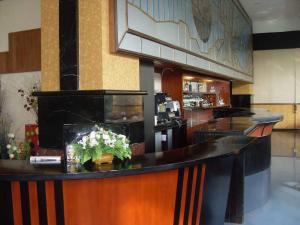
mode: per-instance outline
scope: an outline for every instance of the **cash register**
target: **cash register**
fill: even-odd
[[[181,147],[186,144],[186,139],[184,138],[186,135],[186,121],[183,120],[181,116],[180,103],[177,101],[173,101],[172,98],[165,93],[157,93],[155,96],[155,115],[156,119],[155,128],[155,145],[156,151],[162,151]]]

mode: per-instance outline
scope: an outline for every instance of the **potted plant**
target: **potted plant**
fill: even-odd
[[[13,133],[8,133],[7,135],[8,139],[8,143],[6,146],[9,159],[14,160],[12,159],[21,160],[28,160],[30,155],[30,144],[26,142],[23,142],[18,144]]]
[[[74,152],[74,156],[78,158],[81,164],[83,164],[90,160],[94,163],[99,164],[108,163],[112,163],[114,157],[119,158],[117,159],[123,160],[131,157],[131,150],[129,146],[129,141],[126,136],[121,134],[117,134],[109,130],[106,130],[99,126],[95,126],[95,129],[86,135],[81,136],[79,141],[70,145]]]
[[[28,90],[24,89],[18,89],[18,92],[21,98],[23,98],[24,104],[24,106],[23,106],[26,111],[30,112],[34,115],[36,123],[37,124],[25,124],[25,138],[26,142],[30,143],[32,147],[32,151],[31,154],[34,155],[37,153],[39,147],[38,140],[38,101],[37,97],[33,96],[33,93],[40,90],[40,83],[36,83],[32,85],[31,89]]]

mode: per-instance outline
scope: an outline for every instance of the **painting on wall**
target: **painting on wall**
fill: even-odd
[[[116,38],[117,50],[124,51],[162,59],[170,61],[215,73],[228,77],[248,81],[252,81],[252,25],[251,21],[237,0],[126,0],[116,0]]]

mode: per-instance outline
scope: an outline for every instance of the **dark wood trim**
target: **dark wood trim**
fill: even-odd
[[[55,199],[56,218],[56,225],[63,225],[65,224],[64,217],[64,207],[63,190],[63,186],[62,181],[54,181]]]
[[[20,183],[21,201],[22,211],[22,215],[23,225],[31,225],[31,220],[30,213],[31,207],[30,209],[29,191],[28,182],[26,181],[21,181]]]
[[[194,171],[194,167],[190,167],[189,169],[188,176],[187,188],[186,195],[186,200],[184,212],[184,216],[183,225],[188,225],[189,217],[190,206],[192,190],[193,182]]]
[[[11,184],[10,182],[0,181],[0,224],[3,225],[14,225],[13,211],[12,196],[11,188]]]
[[[175,204],[174,219],[173,225],[177,225],[179,224],[180,210],[182,195],[183,181],[184,173],[184,169],[182,168],[178,170],[178,176],[176,192],[176,200]]]
[[[48,225],[47,212],[46,196],[45,181],[37,181],[38,200],[39,216],[39,221],[41,225]]]
[[[0,74],[5,73],[7,73],[8,69],[7,71],[8,57],[8,52],[0,52]]]
[[[283,49],[300,48],[300,31],[288,31],[290,32],[286,32],[266,33],[262,33],[254,34],[253,37],[253,49],[256,50],[266,50],[279,49]]]

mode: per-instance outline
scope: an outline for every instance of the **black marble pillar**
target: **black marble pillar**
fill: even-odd
[[[78,90],[79,83],[78,62],[78,0],[59,0],[59,35],[60,57],[60,90]]]
[[[145,150],[147,153],[153,151],[155,143],[154,121],[155,111],[154,90],[154,66],[153,62],[150,62],[140,61],[140,89],[145,91],[149,94],[148,95],[144,97],[144,122],[145,144]]]

